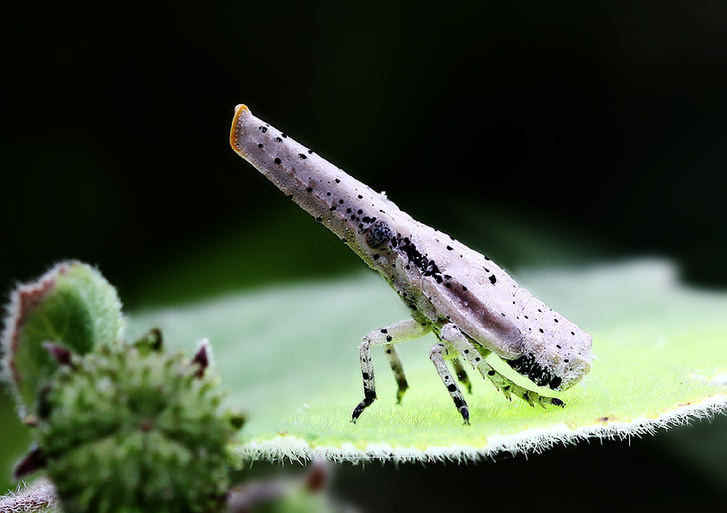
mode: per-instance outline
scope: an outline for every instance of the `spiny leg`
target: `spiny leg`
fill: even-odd
[[[451,360],[456,376],[458,380],[467,390],[470,395],[472,392],[472,385],[461,361],[457,356]]]
[[[385,352],[396,381],[397,383],[397,404],[400,404],[404,394],[408,388],[408,384],[405,376],[401,362],[393,344],[391,342],[385,346]]]
[[[446,325],[441,329],[440,338],[452,344],[455,349],[467,359],[469,363],[479,371],[484,378],[492,382],[496,388],[502,392],[507,399],[511,400],[511,393],[533,406],[537,404],[545,408],[547,404],[564,407],[564,402],[557,398],[545,396],[518,385],[508,378],[502,375],[486,362],[485,357],[490,353],[486,349],[476,348],[459,329],[456,325],[451,323]]]
[[[364,398],[353,411],[351,420],[354,424],[365,408],[372,404],[376,398],[374,370],[370,354],[370,346],[387,345],[386,354],[398,383],[397,402],[400,402],[401,398],[408,387],[399,358],[394,349],[393,344],[419,337],[424,335],[432,329],[427,325],[423,325],[412,319],[408,319],[371,332],[364,336],[359,347],[360,359],[363,380]]]
[[[445,363],[445,359],[450,353],[447,347],[442,343],[438,343],[433,346],[430,351],[430,358],[451,396],[456,408],[458,409],[464,420],[464,424],[469,424],[469,414],[468,407],[460,390],[449,371]]]

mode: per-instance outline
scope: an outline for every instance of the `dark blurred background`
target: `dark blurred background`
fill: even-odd
[[[234,106],[244,101],[260,116],[388,196],[416,217],[482,249],[509,268],[648,254],[664,255],[679,262],[685,280],[703,288],[727,287],[727,241],[724,224],[727,117],[727,5],[723,2],[404,2],[351,6],[344,2],[157,2],[147,5],[38,3],[3,6],[2,173],[0,287],[8,291],[15,281],[28,279],[58,259],[75,257],[97,264],[119,289],[129,309],[186,301],[230,290],[361,269],[356,258],[228,149],[228,133]],[[565,504],[574,487],[607,507],[613,494],[636,503],[725,499],[727,477],[710,466],[714,443],[682,452],[680,447],[727,430],[725,421],[680,435],[676,432],[633,446],[611,444],[470,467],[343,468],[340,487],[348,498],[384,512],[387,500],[372,504],[368,487],[386,486],[389,494],[422,492],[416,483],[426,483],[433,494],[493,487],[486,501],[526,505],[529,487],[519,475],[541,479],[554,503]],[[0,454],[9,462],[26,441],[3,398]],[[622,486],[614,482],[638,477],[633,468],[649,469],[639,476],[664,486]],[[471,495],[463,492],[447,503],[473,503]],[[578,485],[554,484],[559,476],[567,476]],[[510,484],[516,492],[506,497],[497,491]],[[389,506],[404,504],[392,495]]]

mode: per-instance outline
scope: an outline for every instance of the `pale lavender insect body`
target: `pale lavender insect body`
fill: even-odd
[[[360,350],[365,399],[354,410],[353,421],[377,398],[369,350],[371,345],[383,345],[399,386],[399,401],[408,386],[393,344],[433,331],[440,341],[430,352],[430,357],[465,421],[469,420],[469,411],[460,390],[444,362],[450,361],[460,382],[470,389],[470,382],[457,356],[464,358],[508,397],[513,394],[531,403],[564,405],[560,400],[544,396],[517,385],[493,369],[484,359],[491,351],[506,361],[511,367],[537,384],[559,390],[570,388],[590,370],[591,337],[517,284],[505,271],[489,259],[447,235],[416,221],[389,200],[273,127],[252,115],[245,105],[236,108],[230,139],[233,149],[254,166],[289,197],[333,232],[369,265],[384,277],[410,309],[412,319],[373,331],[364,337]]]

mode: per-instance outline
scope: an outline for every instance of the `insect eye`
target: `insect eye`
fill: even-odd
[[[382,221],[377,221],[367,230],[366,239],[368,246],[374,249],[380,247],[391,239],[393,235],[393,233],[388,224]]]

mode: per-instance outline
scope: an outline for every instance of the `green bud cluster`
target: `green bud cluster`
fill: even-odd
[[[244,420],[226,411],[222,407],[223,396],[216,378],[209,372],[210,348],[204,341],[193,357],[169,353],[163,349],[161,332],[153,330],[133,344],[123,343],[123,317],[115,289],[93,267],[77,262],[62,262],[37,281],[19,286],[13,294],[3,336],[5,376],[14,389],[21,418],[34,429],[36,444],[15,469],[18,479],[43,468],[53,485],[65,513],[214,512],[224,509],[231,461],[229,448]]]
[[[87,355],[73,358],[71,364],[61,367],[41,393],[38,415],[38,443],[47,473],[55,485],[65,512],[132,512],[139,511],[200,512],[217,510],[222,506],[228,486],[228,445],[240,425],[239,419],[221,412],[222,395],[214,378],[183,356],[126,345],[106,345]]]

